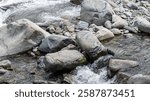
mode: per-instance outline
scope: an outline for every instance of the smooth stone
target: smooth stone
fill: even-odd
[[[66,71],[69,71],[75,68],[80,65],[83,65],[87,63],[87,61],[84,55],[79,52],[80,51],[74,50],[61,50],[61,51],[54,53],[50,53],[45,56],[40,58],[38,62],[38,66],[41,68],[44,68],[45,71],[48,72]]]
[[[77,28],[81,30],[84,30],[82,29],[87,30],[89,26],[89,25],[90,24],[84,21],[79,21],[77,25]]]
[[[119,30],[120,29],[115,28],[114,28],[110,30],[114,35],[119,35],[123,33]]]

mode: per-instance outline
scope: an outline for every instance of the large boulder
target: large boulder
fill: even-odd
[[[96,59],[100,56],[101,56],[107,53],[107,50],[98,39],[93,33],[94,32],[86,31],[80,31],[79,33],[78,31],[76,38],[77,42],[82,49],[84,51],[85,51],[88,56],[91,60]]]
[[[41,28],[37,26],[37,25],[30,21],[26,19],[22,19],[20,20],[19,20],[15,22],[13,22],[9,24],[5,25],[0,28],[0,57],[7,56],[7,55],[11,55],[19,53],[24,52],[31,49],[35,46],[36,46],[40,43],[42,39],[50,35],[48,34],[50,33],[48,33]]]
[[[39,50],[43,52],[48,53],[56,52],[69,45],[70,44],[75,44],[75,41],[72,39],[71,38],[60,35],[52,35],[48,37],[43,40],[39,47]]]
[[[102,25],[106,22],[104,21],[110,20],[110,21],[112,20],[112,16],[114,13],[114,12],[111,6],[110,5],[110,4],[103,0],[85,0],[82,2],[81,13],[81,20],[85,21],[91,24],[91,23],[95,23],[97,25]]]
[[[54,53],[50,53],[45,56],[40,58],[38,62],[39,66],[39,67],[44,68],[45,71],[50,72],[65,71],[71,70],[75,68],[77,66],[85,64],[87,62],[85,56],[78,51],[76,50],[61,50],[61,51]]]
[[[142,17],[137,17],[135,21],[135,25],[139,28],[139,30],[143,32],[148,33],[150,34],[150,22],[146,19]]]

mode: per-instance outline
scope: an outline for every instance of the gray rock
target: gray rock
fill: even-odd
[[[0,29],[0,57],[3,57],[4,56],[16,54],[27,51],[31,49],[39,44],[43,38],[49,36],[49,33],[45,31],[32,22],[26,19],[23,19],[19,20],[10,24],[2,26]]]
[[[90,24],[84,21],[79,21],[77,25],[77,28],[83,30],[83,29],[86,30],[88,29],[89,25]]]
[[[119,29],[115,28],[114,28],[110,30],[114,35],[120,35],[122,33]]]
[[[105,22],[104,25],[106,28],[111,29],[112,25],[110,21],[109,20]]]
[[[113,21],[112,27],[115,28],[125,28],[123,27],[128,26],[128,22],[124,19],[123,19],[119,16],[114,14],[112,17],[112,23]]]
[[[91,24],[93,23],[97,25],[104,25],[105,21],[110,20],[111,22],[112,18],[112,15],[114,12],[111,6],[110,5],[110,4],[103,0],[85,0],[82,2],[81,13],[81,20],[85,21]]]
[[[0,67],[3,67],[5,69],[11,69],[11,61],[7,60],[2,60],[4,61],[0,61]]]
[[[56,30],[54,26],[53,25],[49,25],[51,26],[48,26],[46,30],[52,34],[53,32],[54,34]]]
[[[102,26],[99,26],[99,31],[97,32],[96,33],[97,38],[101,41],[103,40],[110,39],[114,37],[114,35],[111,31],[106,28]]]
[[[0,69],[0,76],[3,75],[8,72],[8,70],[2,69]]]
[[[40,67],[44,68],[45,71],[50,72],[65,71],[71,70],[75,68],[77,66],[85,64],[87,62],[85,56],[78,51],[76,50],[64,50],[54,53],[50,53],[40,59],[38,64],[39,64]]]
[[[138,74],[136,75],[135,75],[129,78],[130,79],[126,82],[129,84],[150,84],[150,75],[146,75]]]
[[[142,17],[137,17],[134,23],[139,29],[139,30],[143,32],[148,33],[150,34],[150,22],[146,19]]]
[[[138,62],[130,60],[125,60],[115,59],[111,59],[109,62],[109,68],[112,72],[116,72],[122,69],[130,68],[134,68],[134,67],[138,66]]]
[[[89,56],[91,60],[98,58],[98,57],[103,55],[107,53],[107,49],[104,47],[93,33],[89,31],[80,31],[79,33],[78,31],[76,38],[77,42],[82,49],[83,50],[85,51],[88,56]]]
[[[48,53],[56,52],[69,45],[70,44],[75,44],[75,41],[72,39],[68,37],[60,35],[52,35],[48,37],[43,40],[39,47],[39,50],[43,52]]]
[[[131,77],[131,74],[124,72],[118,72],[117,75],[117,79],[118,83],[125,84],[127,84],[128,79]]]

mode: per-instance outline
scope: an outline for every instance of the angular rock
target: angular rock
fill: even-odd
[[[75,41],[72,39],[68,37],[60,35],[50,35],[49,37],[45,38],[42,42],[39,47],[39,50],[42,52],[49,53],[56,52],[69,45],[70,44],[75,44]]]
[[[2,60],[4,61],[0,61],[0,67],[3,67],[5,69],[11,69],[11,61],[7,60]]]
[[[111,29],[112,25],[110,21],[106,21],[104,24],[105,27],[109,29]]]
[[[84,50],[91,60],[98,58],[100,56],[107,54],[107,50],[97,38],[93,33],[94,32],[86,31],[80,31],[79,33],[78,31],[76,38],[77,42],[82,49],[83,50]]]
[[[129,84],[150,84],[150,75],[136,74],[138,75],[135,75],[129,78],[130,79],[126,82]]]
[[[111,59],[109,62],[109,68],[112,72],[116,72],[122,69],[130,68],[134,68],[134,67],[138,66],[138,62],[130,60],[125,60],[115,59]]]
[[[89,26],[89,25],[90,24],[84,21],[79,21],[77,25],[78,29],[84,30],[82,29],[87,30]]]
[[[5,25],[0,28],[0,57],[7,56],[7,55],[11,55],[27,51],[31,49],[39,44],[43,38],[49,36],[49,33],[45,31],[32,22],[26,19],[23,19],[19,20],[15,22],[13,22],[9,24]]]
[[[99,30],[96,34],[97,37],[100,41],[113,38],[114,36],[114,34],[109,30],[101,26],[100,25]]]
[[[148,33],[150,34],[150,22],[146,19],[142,17],[137,17],[134,23],[139,29],[139,30],[143,32]]]
[[[54,53],[50,53],[40,59],[38,63],[40,65],[38,66],[44,68],[45,71],[50,72],[64,71],[68,71],[73,69],[77,66],[85,64],[87,62],[85,56],[78,51],[76,50],[64,50]]]
[[[114,14],[112,17],[112,23],[113,21],[112,27],[115,28],[125,28],[123,27],[128,26],[128,22],[124,19],[123,19],[119,16]]]
[[[111,22],[112,18],[112,15],[114,12],[111,6],[110,5],[110,4],[103,0],[84,0],[82,3],[81,11],[80,15],[81,13],[81,20],[88,22],[90,24],[95,23],[93,24],[100,25],[104,25],[105,21],[110,20]]]

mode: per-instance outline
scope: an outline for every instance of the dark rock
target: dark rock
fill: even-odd
[[[80,31],[79,33],[78,31],[76,38],[77,42],[82,49],[82,50],[86,52],[86,53],[92,61],[93,60],[94,60],[101,56],[105,55],[106,53],[107,55],[107,50],[97,38],[93,33],[94,32],[86,31]]]
[[[70,0],[70,2],[74,4],[79,5],[84,1],[82,0]]]
[[[75,44],[75,41],[72,39],[71,38],[60,35],[52,35],[44,39],[39,47],[39,50],[42,52],[49,53],[56,52],[69,45],[70,44]]]

